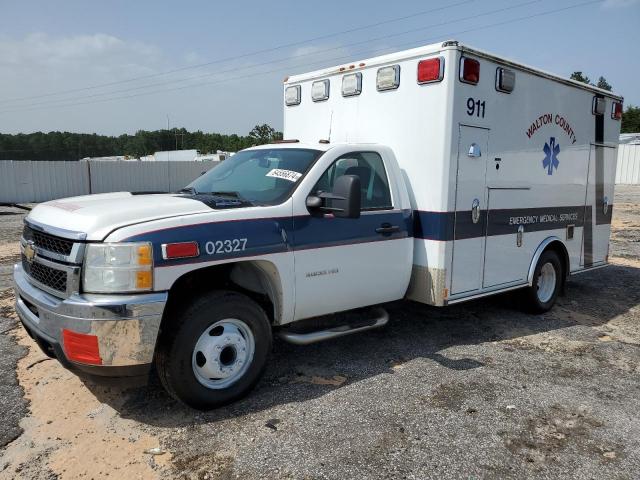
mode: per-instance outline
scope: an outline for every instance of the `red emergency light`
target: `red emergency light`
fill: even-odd
[[[611,118],[615,120],[621,120],[623,112],[623,104],[620,102],[613,102]]]
[[[421,84],[436,82],[443,80],[444,68],[444,58],[440,57],[423,60],[418,63],[417,78],[418,83]]]
[[[462,57],[460,64],[460,80],[463,82],[476,85],[479,81],[480,71],[480,64],[478,60],[466,57]]]

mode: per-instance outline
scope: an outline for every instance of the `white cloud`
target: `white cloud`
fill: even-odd
[[[200,86],[204,82],[213,82],[288,65],[284,63],[247,70],[241,70],[265,59],[244,59],[239,62],[227,62],[208,69],[198,69],[97,88],[85,88],[155,74],[198,64],[210,60],[191,50],[169,54],[156,46],[103,33],[61,36],[39,33],[33,33],[20,38],[0,34],[0,132],[7,133],[60,130],[117,134],[144,129],[157,129],[166,127],[166,115],[170,116],[171,125],[210,131],[246,133],[255,124],[268,122],[281,129],[280,87],[279,74],[261,78],[257,85],[247,86],[255,77]],[[185,85],[185,82],[163,85],[170,81],[209,74],[214,75],[190,80],[193,87],[172,91],[171,87]],[[108,97],[117,97],[112,101],[101,101],[105,98],[97,95],[114,91]],[[240,69],[223,75],[215,70]],[[52,96],[48,93],[74,90],[79,90]],[[218,52],[219,58],[224,57],[224,52]],[[145,95],[151,92],[162,92],[154,95]]]
[[[640,4],[640,0],[605,0],[603,4],[603,8],[624,8]]]

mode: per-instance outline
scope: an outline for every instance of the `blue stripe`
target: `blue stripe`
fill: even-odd
[[[515,233],[518,226],[510,222],[510,215],[534,215],[554,214],[558,216],[581,211],[582,206],[492,210],[490,222],[485,211],[481,211],[480,220],[476,225],[471,220],[471,212],[458,212],[459,218],[456,226],[456,212],[432,212],[404,210],[386,211],[364,214],[358,220],[338,218],[331,216],[305,216],[225,221],[182,226],[148,232],[131,237],[126,241],[151,241],[154,246],[154,261],[156,266],[168,266],[186,263],[203,262],[262,255],[298,250],[390,240],[411,237],[428,240],[443,241]],[[200,249],[200,257],[189,259],[163,260],[161,244],[197,241]],[[232,241],[236,239],[247,239],[246,248],[233,251],[212,251],[213,245],[209,242]],[[528,225],[527,231],[545,230],[564,227],[570,222],[580,227],[581,222],[569,219]],[[388,235],[382,235],[375,230],[383,224],[399,226],[399,231]],[[491,230],[487,231],[488,222]]]
[[[190,263],[213,261],[285,252],[297,249],[310,249],[370,242],[384,241],[410,237],[412,233],[412,215],[410,210],[389,212],[385,211],[362,215],[359,220],[331,217],[301,216],[289,218],[250,219],[237,221],[226,221],[182,226],[144,233],[128,238],[127,241],[150,241],[154,246],[154,265],[159,266],[169,266]],[[200,254],[198,258],[166,260],[162,258],[161,244],[194,241],[198,242]],[[216,241],[224,242],[247,238],[246,248],[233,251],[212,252]],[[388,235],[377,234],[376,229],[385,223],[400,226],[399,231]],[[227,249],[233,248],[233,244],[226,243]]]
[[[431,212],[415,210],[413,213],[413,236],[417,238],[431,240],[444,241],[453,240],[454,236],[455,212]]]

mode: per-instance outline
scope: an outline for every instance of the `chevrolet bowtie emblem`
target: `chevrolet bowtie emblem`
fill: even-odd
[[[26,259],[30,264],[33,263],[36,253],[34,246],[34,242],[32,241],[28,241],[25,246],[24,249],[24,254]]]

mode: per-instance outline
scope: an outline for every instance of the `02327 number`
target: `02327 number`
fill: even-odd
[[[227,253],[240,252],[246,250],[247,238],[236,238],[234,239],[225,240],[209,241],[205,243],[205,250],[208,255],[222,254]]]
[[[466,113],[470,116],[475,116],[481,118],[485,118],[485,106],[486,104],[484,100],[476,99],[469,97],[467,100],[467,108]]]

